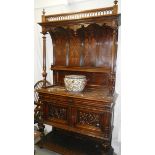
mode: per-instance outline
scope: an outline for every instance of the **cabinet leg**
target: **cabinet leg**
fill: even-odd
[[[101,154],[104,155],[114,155],[114,151],[112,147],[106,150],[102,149]]]
[[[111,146],[111,143],[108,141],[104,141],[101,145],[102,152],[101,150],[102,154],[103,155],[113,155],[114,150],[113,149]]]
[[[56,127],[52,127],[52,131],[53,133],[57,131],[57,128]]]
[[[45,138],[44,130],[45,126],[43,123],[38,123],[38,127],[40,132],[41,132],[40,139],[41,139],[39,145],[40,148],[43,148],[43,145]]]

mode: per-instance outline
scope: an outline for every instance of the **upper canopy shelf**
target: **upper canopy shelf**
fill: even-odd
[[[100,8],[99,9],[87,10],[79,12],[65,13],[61,14],[47,15],[45,17],[45,11],[43,11],[42,19],[42,23],[38,23],[42,26],[58,26],[60,24],[65,23],[69,24],[74,22],[79,23],[79,22],[82,23],[84,21],[89,23],[90,22],[95,20],[106,19],[104,20],[111,19],[115,19],[119,17],[118,10],[117,0],[115,0],[114,3],[114,5],[112,7]]]
[[[111,69],[110,68],[102,67],[76,67],[62,66],[51,66],[51,70],[56,70],[60,71],[58,70],[67,71],[75,71],[88,72],[103,73],[110,73]]]

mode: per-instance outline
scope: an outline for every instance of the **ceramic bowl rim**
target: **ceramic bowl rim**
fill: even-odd
[[[84,75],[65,75],[65,78],[74,79],[86,79],[86,76]]]

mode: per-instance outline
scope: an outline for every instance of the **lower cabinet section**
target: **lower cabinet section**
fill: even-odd
[[[114,155],[113,152],[113,148],[111,147],[108,149],[104,150],[103,147],[102,143],[91,138],[90,137],[81,135],[74,132],[68,132],[68,131],[57,128],[54,128],[53,131],[46,136],[46,140],[44,142],[42,146],[41,142],[39,145],[46,148],[58,153],[62,155]]]
[[[40,98],[43,103],[44,114],[44,121],[48,124],[52,125],[52,126],[66,130],[71,131],[85,135],[101,139],[111,140],[111,135],[112,123],[111,125],[112,119],[112,108],[107,106],[107,104],[100,102],[81,99],[82,100],[78,99],[69,97],[64,97],[52,95],[45,98],[42,95]]]
[[[39,125],[39,128],[42,132],[44,128],[44,124],[52,125],[53,129],[52,133],[51,134],[52,137],[49,137],[49,141],[54,140],[53,137],[57,132],[56,131],[62,130],[65,132],[61,133],[60,131],[60,137],[62,138],[57,138],[52,142],[54,147],[57,145],[55,145],[57,140],[63,140],[62,136],[65,136],[68,131],[69,138],[71,134],[77,141],[83,139],[85,143],[86,140],[89,143],[90,138],[93,142],[94,140],[95,145],[94,146],[96,151],[96,146],[100,148],[101,153],[94,153],[100,155],[112,155],[112,153],[107,153],[107,150],[111,150],[112,127],[113,119],[113,109],[114,105],[111,99],[111,101],[86,98],[81,98],[69,96],[68,95],[66,96],[41,92],[39,92],[39,100],[40,106],[42,110],[42,121]],[[43,143],[45,144],[47,139],[45,138]],[[64,143],[66,143],[66,140],[64,140]],[[72,148],[69,148],[68,152]],[[49,147],[49,143],[47,143],[48,145]],[[77,142],[75,146],[77,146]],[[96,144],[100,144],[97,146]],[[52,148],[51,145],[50,148]],[[73,155],[72,152],[71,155]]]

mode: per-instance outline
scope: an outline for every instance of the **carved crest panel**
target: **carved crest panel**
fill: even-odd
[[[95,37],[98,29],[94,29],[97,27],[97,28],[100,27],[96,24],[91,24],[85,28],[85,44],[83,56],[84,64],[84,66],[90,66],[88,67],[92,66],[90,67],[96,66],[96,52],[97,42],[97,38]]]
[[[111,60],[112,48],[112,46],[113,42],[112,44],[113,39],[112,41],[113,37],[112,39],[113,33],[113,29],[107,26],[103,25],[101,28],[102,30],[100,31],[100,35],[98,35],[98,46],[97,51],[98,51],[96,55],[97,56],[96,67],[110,67]]]
[[[70,35],[69,41],[69,45],[70,43],[69,48],[69,66],[80,66],[80,55],[81,45],[81,41],[78,35],[75,35],[73,30],[70,30],[70,34],[69,37]]]
[[[68,41],[67,34],[67,33],[66,29],[65,29],[61,27],[57,27],[59,28],[55,28],[52,33],[52,31],[51,30],[50,34],[53,41],[53,47],[54,63],[56,65],[65,66],[66,64],[66,59],[67,49],[66,45]]]
[[[84,66],[99,67],[110,67],[111,57],[112,47],[112,43],[113,29],[108,26],[104,25],[100,26],[102,25],[95,24],[91,24],[86,27],[85,28],[85,32],[84,45],[85,43],[83,57],[84,62]]]

